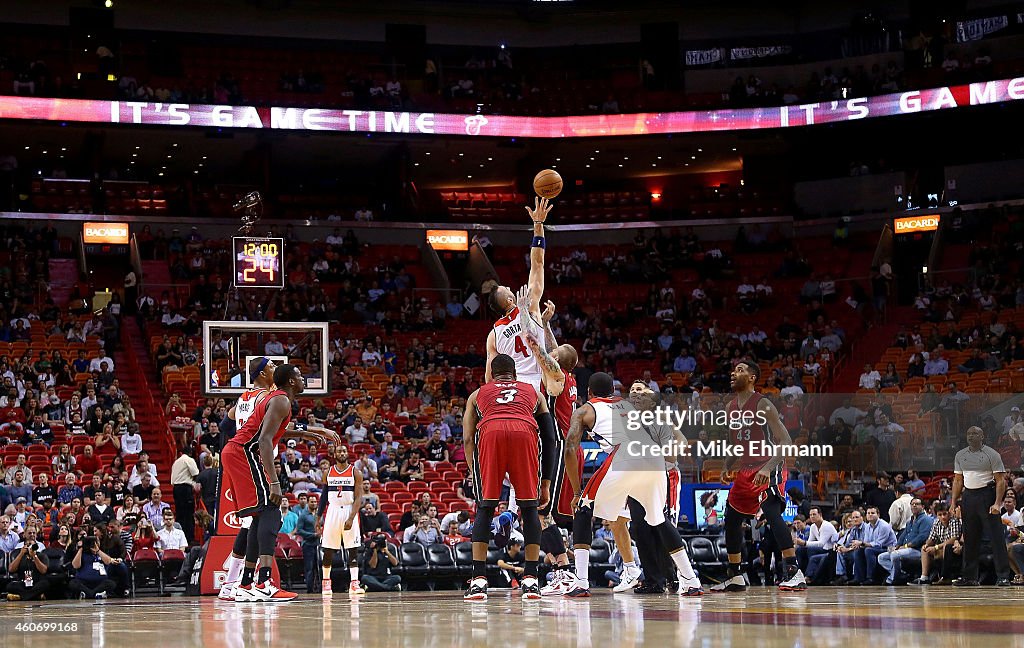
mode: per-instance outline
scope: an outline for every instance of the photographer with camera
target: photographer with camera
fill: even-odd
[[[398,560],[390,551],[384,534],[375,534],[370,540],[364,550],[362,558],[362,574],[361,581],[368,592],[383,592],[400,591],[401,576],[391,574],[391,568],[398,566]]]
[[[44,554],[45,546],[37,540],[37,529],[35,525],[29,525],[24,532],[24,541],[15,547],[12,560],[8,568],[10,576],[17,579],[10,583],[6,589],[8,601],[32,600],[40,600],[45,598],[45,594],[49,589],[49,584],[44,576],[48,573],[48,562]]]
[[[115,582],[108,575],[107,566],[120,564],[123,560],[112,558],[101,550],[99,538],[95,535],[85,537],[79,541],[76,554],[72,562],[72,568],[77,571],[75,576],[68,585],[68,591],[73,596],[77,593],[79,599],[94,598],[98,600],[107,598],[108,593],[114,591],[116,587]]]

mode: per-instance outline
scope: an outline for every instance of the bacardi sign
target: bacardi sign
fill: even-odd
[[[940,214],[924,215],[894,218],[894,229],[896,234],[905,234],[917,232],[927,232],[937,230],[940,220]]]
[[[435,250],[444,251],[468,251],[468,230],[427,230],[426,235],[428,244]]]
[[[129,227],[128,223],[113,222],[85,222],[83,225],[83,242],[87,244],[106,244],[127,245],[129,242]]]

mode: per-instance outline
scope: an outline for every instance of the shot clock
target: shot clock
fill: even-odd
[[[270,288],[283,289],[284,285],[283,266],[284,238],[233,237],[233,263],[236,288]]]

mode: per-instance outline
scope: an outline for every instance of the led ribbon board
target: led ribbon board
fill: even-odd
[[[600,137],[785,128],[945,110],[1024,99],[1024,77],[866,97],[773,107],[654,113],[545,117],[398,112],[331,109],[238,106],[17,97],[0,97],[0,119],[63,121],[115,124],[135,124],[344,132],[546,138]]]

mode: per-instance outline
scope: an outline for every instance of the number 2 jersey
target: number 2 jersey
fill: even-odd
[[[529,424],[535,430],[540,431],[534,416],[539,404],[539,393],[531,384],[523,381],[497,382],[493,381],[482,386],[477,393],[476,407],[479,418],[478,427],[482,432],[496,425],[500,425],[502,421],[517,421]]]
[[[517,380],[531,384],[536,390],[540,390],[542,379],[542,372],[537,360],[533,355],[522,336],[522,332],[519,320],[519,309],[515,308],[505,316],[494,323],[495,347],[499,354],[506,354],[513,358],[516,364]]]

